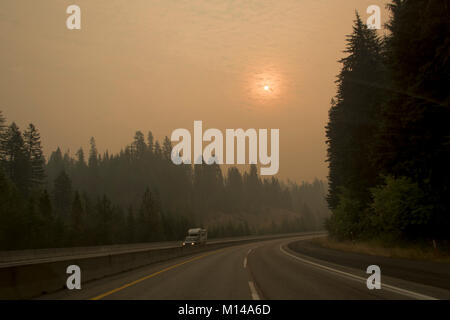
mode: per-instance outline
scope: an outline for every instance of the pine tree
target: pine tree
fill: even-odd
[[[163,155],[163,159],[167,161],[171,161],[172,144],[170,140],[166,135],[163,142],[162,153]]]
[[[148,134],[147,141],[148,149],[150,153],[153,153],[154,149],[154,137],[151,131],[149,131]]]
[[[375,185],[377,181],[378,173],[372,162],[373,152],[373,141],[378,129],[378,114],[384,98],[384,91],[382,86],[385,75],[381,43],[374,30],[368,29],[357,14],[352,34],[347,37],[346,57],[340,61],[343,65],[337,81],[338,87],[337,99],[333,99],[329,115],[329,122],[326,128],[328,149],[329,175],[330,188],[328,198],[330,208],[336,208],[340,191],[344,187],[354,192],[354,196],[361,199],[363,203],[370,201],[370,195],[369,188]]]
[[[161,159],[162,157],[162,153],[161,146],[159,142],[160,141],[156,141],[155,143],[154,150],[154,154],[156,158],[157,159]]]
[[[387,26],[391,32],[387,39],[387,58],[391,79],[391,95],[382,112],[381,127],[377,145],[377,163],[382,174],[398,178],[406,177],[415,182],[428,194],[428,198],[434,205],[433,224],[427,232],[428,236],[437,235],[443,238],[447,237],[450,226],[450,137],[450,96],[448,88],[450,81],[450,62],[449,58],[450,44],[448,33],[450,29],[449,16],[450,5],[448,1],[430,0],[418,0],[414,1],[396,0],[389,7],[393,16]]]
[[[3,117],[3,113],[0,109],[0,130],[2,133],[4,129],[5,131],[6,127],[6,120],[4,116]]]
[[[98,166],[98,153],[95,140],[94,137],[91,137],[90,142],[90,147],[88,163],[89,168],[96,170]]]
[[[0,112],[0,165],[2,164],[2,160],[3,162],[5,156],[4,153],[5,135],[7,127],[6,126],[6,120],[2,113],[1,109]]]
[[[57,150],[52,152],[49,158],[46,168],[47,181],[47,185],[48,189],[52,189],[53,187],[52,183],[56,178],[58,175],[62,170],[66,170],[61,150],[58,146]]]
[[[24,194],[28,193],[30,185],[30,163],[28,160],[24,141],[21,133],[14,121],[8,128],[5,135],[5,140],[3,148],[4,156],[4,163],[5,171],[9,177]]]
[[[80,148],[76,153],[76,166],[78,169],[82,169],[86,168],[86,165],[84,152],[82,148]]]
[[[33,124],[29,124],[29,126],[23,135],[24,137],[24,144],[25,150],[28,160],[30,167],[30,174],[31,184],[34,186],[38,186],[42,185],[45,177],[44,167],[45,161],[43,154],[41,143],[40,135],[38,131]]]
[[[145,139],[143,134],[141,131],[137,131],[134,138],[131,148],[132,157],[137,160],[142,159],[147,149],[147,144],[145,143]]]

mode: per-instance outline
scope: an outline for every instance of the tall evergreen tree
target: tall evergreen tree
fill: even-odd
[[[163,142],[163,144],[162,151],[164,160],[168,161],[172,161],[171,160],[172,144],[170,140],[166,135]]]
[[[384,99],[383,80],[385,76],[381,43],[375,31],[368,28],[357,14],[352,34],[347,37],[346,57],[341,60],[342,68],[337,80],[338,88],[337,99],[333,99],[329,115],[329,122],[326,128],[328,149],[329,175],[329,191],[328,200],[330,208],[336,208],[341,187],[352,191],[355,197],[364,202],[370,202],[370,193],[369,188],[376,184],[378,173],[372,162],[374,137],[378,129],[378,118],[379,110]]]
[[[23,193],[27,193],[30,186],[30,163],[28,159],[24,141],[21,133],[14,121],[8,128],[4,138],[5,140],[3,149],[4,155],[4,164],[5,170],[8,176]]]
[[[0,111],[0,164],[1,164],[5,156],[4,153],[4,146],[5,142],[4,138],[6,130],[6,120],[1,110]]]
[[[31,184],[34,186],[38,186],[42,185],[44,181],[45,175],[44,167],[45,161],[43,154],[40,135],[38,131],[33,124],[29,124],[28,129],[23,133],[24,139],[24,145],[26,154],[28,159],[30,170],[30,174]]]
[[[394,0],[390,6],[392,17],[388,24],[390,34],[387,38],[387,58],[391,79],[391,92],[390,97],[383,110],[376,159],[382,173],[398,178],[406,177],[419,184],[434,205],[432,223],[427,233],[447,238],[450,225],[450,135],[450,92],[447,87],[450,82],[450,62],[448,58],[450,50],[449,34],[450,30],[450,5],[448,1],[430,0],[418,0],[414,1]]]
[[[62,170],[66,170],[64,161],[63,160],[63,156],[60,148],[59,147],[54,151],[52,152],[49,158],[48,162],[46,166],[47,186],[50,191],[53,187],[53,182]]]
[[[162,151],[161,146],[159,142],[160,141],[156,141],[154,147],[154,154],[156,158],[157,159],[161,159],[162,157]]]
[[[90,147],[88,163],[89,168],[96,170],[98,166],[98,153],[95,140],[94,137],[91,137],[90,142]]]
[[[3,117],[3,113],[0,109],[0,132],[4,132],[2,131],[6,129],[6,120],[4,116]]]
[[[147,149],[147,144],[145,143],[145,139],[143,134],[141,131],[137,131],[135,135],[134,140],[131,147],[131,151],[134,159],[138,159],[138,160],[143,158],[145,153]]]
[[[149,131],[148,134],[147,141],[148,149],[150,153],[153,153],[154,149],[154,137],[151,131]]]

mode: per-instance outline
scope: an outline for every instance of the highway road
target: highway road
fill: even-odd
[[[78,247],[60,248],[38,249],[7,251],[0,251],[0,267],[16,266],[59,261],[63,261],[69,259],[78,259],[89,258],[108,255],[135,252],[143,252],[151,250],[158,250],[163,249],[176,248],[181,246],[182,241],[171,241],[167,242],[157,242],[100,246]],[[216,238],[208,240],[208,245],[228,243],[234,243],[246,240],[251,241],[278,238],[289,236],[286,234],[281,234],[277,235],[255,236],[232,237],[226,238]]]
[[[293,299],[445,299],[450,299],[450,290],[383,275],[383,266],[381,266],[382,276],[382,290],[369,290],[365,282],[368,276],[365,271],[313,258],[290,250],[287,245],[296,241],[304,241],[316,236],[306,235],[292,238],[262,241],[232,246],[219,250],[200,253],[192,256],[175,259],[161,263],[151,265],[110,277],[83,284],[81,290],[66,290],[43,296],[39,299],[142,299],[211,300],[222,299],[226,300]]]

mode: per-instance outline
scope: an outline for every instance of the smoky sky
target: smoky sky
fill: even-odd
[[[90,136],[95,137],[99,151],[117,152],[132,141],[135,131],[152,132],[159,140],[178,128],[193,130],[193,120],[202,120],[204,128],[256,128],[280,128],[280,178],[300,181],[327,177],[325,131],[331,99],[336,91],[335,81],[345,46],[345,37],[351,32],[356,9],[364,21],[369,17],[365,10],[372,4],[382,7],[382,23],[387,21],[386,0],[198,0],[1,0],[0,5],[0,98],[0,108],[9,121],[14,121],[22,128],[32,121],[40,130],[46,155],[58,147],[73,154],[80,146],[87,150]],[[80,5],[82,15],[81,30],[66,30],[66,7],[72,4]],[[262,90],[265,85],[270,86],[270,91]]]

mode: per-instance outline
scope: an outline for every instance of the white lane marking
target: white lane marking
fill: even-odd
[[[252,250],[253,249],[249,249],[247,252],[247,253],[244,259],[243,266],[245,269],[247,266],[247,258],[250,253]]]
[[[304,263],[309,264],[318,268],[325,270],[329,272],[338,274],[342,276],[366,283],[366,279],[365,278],[332,268],[304,259],[289,253],[280,245],[280,251],[289,256]],[[436,298],[418,293],[403,289],[393,286],[385,284],[382,284],[382,288],[392,292],[404,295],[415,299],[422,300],[438,300]]]
[[[260,298],[256,290],[254,283],[251,281],[248,282],[251,293],[252,299],[255,300],[260,300]]]

